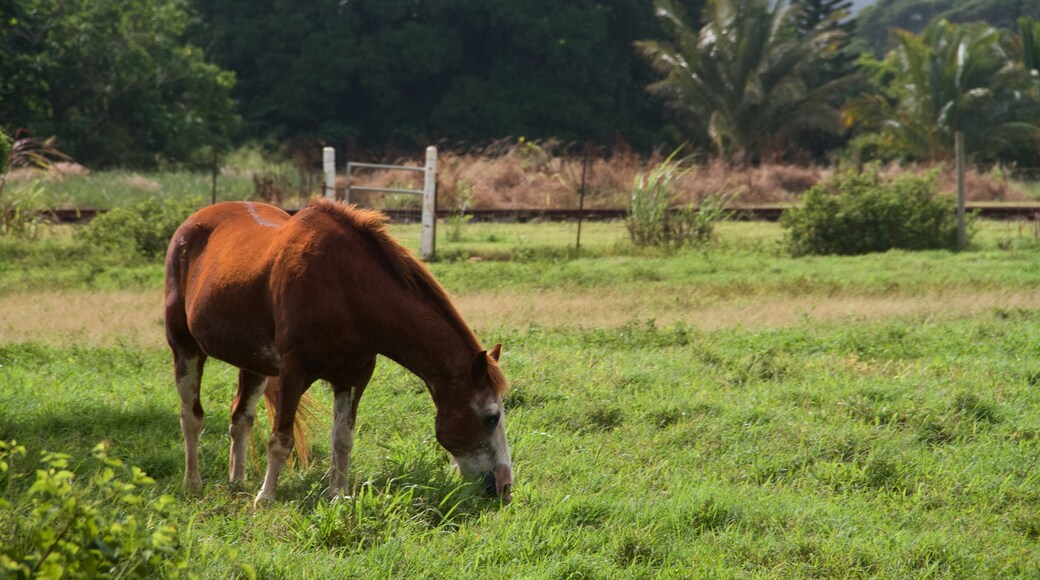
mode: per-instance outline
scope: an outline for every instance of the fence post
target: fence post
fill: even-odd
[[[436,181],[437,149],[433,145],[426,148],[426,159],[425,163],[422,214],[422,223],[420,247],[420,256],[425,260],[433,258],[435,251],[436,205]]]
[[[324,196],[331,199],[335,199],[335,150],[331,147],[323,147],[323,169],[325,177],[324,188]]]
[[[957,178],[957,230],[958,250],[962,251],[966,249],[967,244],[965,220],[965,157],[964,134],[961,130],[955,133],[955,151]]]

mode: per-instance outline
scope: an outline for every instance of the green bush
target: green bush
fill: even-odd
[[[634,183],[626,223],[632,242],[638,246],[681,246],[687,244],[699,245],[713,240],[715,224],[729,213],[725,208],[732,195],[717,195],[706,197],[698,208],[692,204],[672,209],[674,183],[688,172],[676,158],[674,153],[669,158],[658,164],[647,173],[638,175]]]
[[[844,171],[804,193],[801,207],[788,210],[782,215],[781,224],[785,231],[785,245],[792,255],[825,254],[853,255],[897,249],[917,250],[934,249],[957,249],[956,201],[952,196],[939,194],[935,172],[921,176],[905,175],[892,179],[883,179],[875,167],[862,172]]]
[[[70,467],[71,456],[60,453],[42,452],[43,467],[37,470],[34,483],[12,503],[9,481],[0,478],[0,508],[4,510],[0,523],[0,536],[10,539],[0,549],[0,577],[21,578],[79,578],[114,577],[145,578],[177,575],[187,568],[187,556],[181,546],[177,528],[168,522],[167,508],[174,500],[168,496],[148,497],[142,490],[155,484],[139,468],[124,466],[122,462],[107,455],[104,445],[97,445],[92,453],[96,471],[89,479],[73,473]],[[0,443],[0,477],[5,478],[14,460],[25,455],[25,448],[13,441]]]
[[[151,260],[160,258],[164,256],[171,237],[182,222],[202,204],[199,198],[175,199],[152,197],[137,202],[124,208],[116,208],[96,217],[88,227],[80,231],[79,236],[82,241],[99,248],[115,251],[122,251]]]

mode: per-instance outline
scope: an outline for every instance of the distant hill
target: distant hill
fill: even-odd
[[[852,0],[852,10],[853,14],[857,14],[865,7],[873,5],[877,0]]]
[[[1016,19],[1021,16],[1030,16],[1040,19],[1040,1],[1034,0],[853,0],[857,13],[858,25],[854,40],[849,49],[855,52],[871,51],[880,56],[887,50],[890,30],[897,27],[919,33],[932,19],[943,18],[955,23],[981,21],[1000,28],[1014,28]]]

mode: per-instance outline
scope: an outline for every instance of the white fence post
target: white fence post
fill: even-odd
[[[426,148],[426,158],[424,176],[424,183],[422,213],[422,224],[420,246],[420,254],[423,259],[431,259],[435,253],[436,205],[436,181],[437,149],[433,145]]]
[[[324,196],[331,199],[335,199],[335,150],[331,147],[323,147],[323,169],[325,177]]]

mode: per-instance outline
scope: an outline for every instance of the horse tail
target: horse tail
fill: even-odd
[[[307,393],[303,393],[300,399],[293,426],[294,450],[302,469],[307,469],[310,459],[310,451],[306,436],[307,427],[315,421],[319,412],[322,411],[322,405]],[[278,377],[271,377],[268,381],[263,394],[266,402],[265,406],[270,424],[274,425],[274,417],[277,406],[277,396],[279,385]]]

